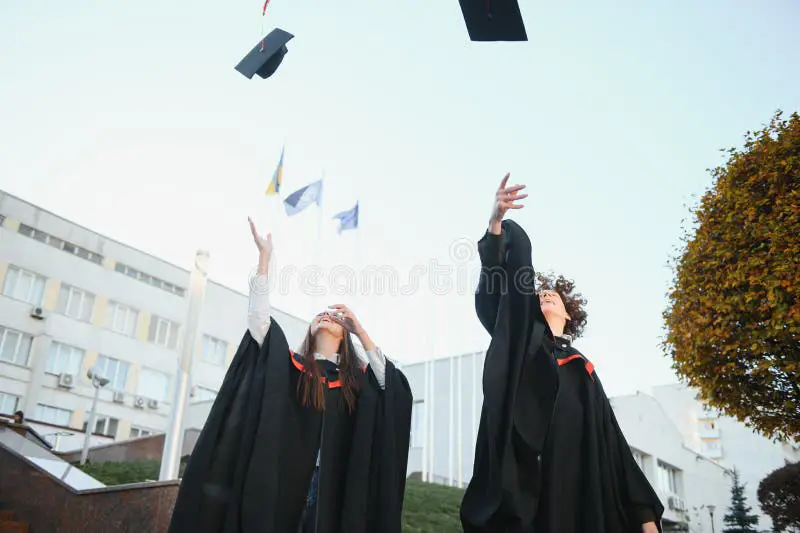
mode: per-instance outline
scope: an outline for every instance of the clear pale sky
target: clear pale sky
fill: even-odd
[[[0,188],[78,223],[187,268],[197,247],[211,251],[211,278],[244,292],[256,258],[246,221],[248,214],[275,236],[275,276],[318,263],[325,273],[337,265],[391,267],[405,289],[412,272],[431,272],[431,260],[456,268],[448,278],[461,285],[434,296],[425,274],[406,294],[335,295],[330,280],[321,280],[325,294],[314,298],[295,275],[273,293],[274,306],[308,318],[322,305],[349,302],[373,338],[393,357],[408,362],[486,348],[489,339],[475,318],[473,296],[477,260],[470,245],[484,233],[495,189],[506,170],[530,189],[525,209],[511,215],[528,230],[534,244],[534,266],[570,275],[589,300],[589,326],[577,345],[594,361],[609,393],[627,393],[676,380],[659,347],[670,272],[666,263],[678,243],[687,205],[711,183],[706,169],[723,162],[719,149],[741,144],[744,132],[761,127],[778,107],[788,113],[800,109],[799,4],[793,0],[762,2],[736,0],[588,3],[520,2],[530,41],[523,43],[471,43],[457,1],[271,0],[263,32],[279,26],[295,35],[283,64],[272,78],[247,80],[233,68],[262,36],[261,0],[225,2],[172,0],[171,2],[41,1],[0,3]],[[278,200],[262,196],[285,142],[284,194],[325,175],[322,245],[317,246],[317,207],[287,219]],[[360,229],[337,236],[332,215],[360,201]]]

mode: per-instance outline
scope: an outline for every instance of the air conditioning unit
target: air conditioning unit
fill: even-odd
[[[669,496],[668,501],[668,505],[670,509],[677,511],[686,511],[685,502],[681,498],[674,496]]]
[[[58,386],[64,388],[73,388],[75,383],[75,374],[61,373],[58,378]]]
[[[145,398],[137,396],[134,400],[134,407],[138,408],[143,409],[145,404]]]
[[[38,320],[43,320],[45,317],[45,312],[43,308],[38,306],[37,307],[33,307],[30,312],[30,316]]]
[[[153,399],[149,399],[151,400],[148,400],[148,408],[153,409],[158,409],[158,401]]]
[[[124,403],[125,397],[124,392],[119,391],[115,391],[113,394],[113,401],[116,403]]]

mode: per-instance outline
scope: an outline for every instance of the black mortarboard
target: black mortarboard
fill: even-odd
[[[258,42],[254,48],[245,56],[235,68],[239,72],[250,79],[256,74],[265,79],[271,76],[282,62],[283,58],[288,51],[286,44],[295,36],[279,28],[275,28],[263,40]]]
[[[459,0],[462,12],[471,41],[528,41],[527,36],[518,2],[518,0]]]

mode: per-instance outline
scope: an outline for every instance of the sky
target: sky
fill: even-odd
[[[529,39],[522,43],[470,42],[457,1],[409,0],[398,2],[271,0],[264,18],[259,0],[128,2],[40,0],[36,2],[0,2],[0,188],[100,233],[189,269],[197,248],[211,252],[210,278],[244,292],[257,258],[246,217],[274,236],[273,305],[307,319],[326,304],[347,303],[388,356],[406,363],[486,349],[490,338],[474,316],[474,290],[479,264],[474,243],[485,233],[495,191],[505,171],[529,190],[525,208],[510,214],[532,237],[534,267],[568,275],[589,301],[586,333],[575,344],[594,362],[609,394],[626,394],[677,381],[660,345],[671,274],[667,261],[675,254],[690,207],[712,182],[707,170],[725,162],[720,150],[742,144],[744,132],[762,127],[776,110],[800,111],[797,28],[800,23],[800,4],[793,0],[762,2],[727,0],[652,2],[520,2]],[[287,56],[273,78],[247,80],[233,69],[240,59],[274,26],[293,33]],[[284,195],[324,176],[323,204],[288,219],[278,198],[263,195],[285,145]],[[334,215],[359,201],[360,228],[337,235]],[[354,281],[395,278],[396,288]]]

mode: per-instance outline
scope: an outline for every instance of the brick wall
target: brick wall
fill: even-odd
[[[166,533],[178,488],[179,481],[124,485],[76,493],[51,476],[43,472],[0,446],[0,499],[15,509],[21,520],[28,522],[35,533]]]
[[[93,464],[97,464],[105,462],[123,462],[145,460],[160,460],[162,457],[165,435],[160,434],[93,447],[89,449],[88,461]],[[191,454],[199,434],[199,430],[193,429],[186,429],[184,436],[181,457]],[[69,463],[76,463],[80,460],[81,450],[64,453],[56,453],[60,457]]]

